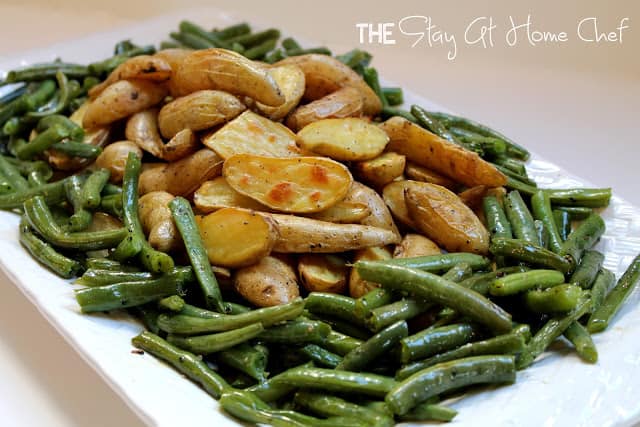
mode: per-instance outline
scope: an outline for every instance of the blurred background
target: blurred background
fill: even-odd
[[[371,52],[382,76],[456,112],[495,127],[538,154],[597,186],[613,186],[614,194],[640,206],[640,195],[637,185],[640,145],[637,141],[640,104],[640,2],[629,0],[606,2],[594,0],[537,1],[533,2],[499,0],[434,2],[397,0],[384,2],[323,0],[317,3],[286,0],[272,0],[268,2],[188,0],[96,1],[86,0],[3,0],[0,4],[0,60],[19,56],[23,51],[78,38],[96,32],[134,25],[156,15],[176,15],[176,24],[166,32],[176,29],[181,9],[212,7],[223,10],[235,18],[262,26],[274,26],[316,45],[326,45],[338,54],[358,46]],[[138,425],[143,424],[62,339],[8,280],[0,275],[3,286],[0,310],[0,415],[13,426]],[[411,48],[415,38],[400,34],[397,23],[406,16],[430,16],[434,31],[445,31],[456,38],[456,59],[446,59],[450,45],[429,47],[426,38]],[[529,44],[524,27],[519,29],[517,43],[510,47],[504,38],[511,27],[510,16],[517,26],[525,23],[530,15],[532,32],[567,33],[567,42]],[[393,30],[394,45],[359,44],[358,23],[387,23],[395,23]],[[493,48],[465,44],[464,30],[475,18],[493,17]],[[622,41],[584,42],[577,37],[578,22],[593,17],[583,27],[583,38],[594,37],[594,25],[611,40],[622,22],[629,28],[622,30]],[[415,19],[409,29],[416,31],[424,25]],[[20,315],[20,329],[13,326]]]

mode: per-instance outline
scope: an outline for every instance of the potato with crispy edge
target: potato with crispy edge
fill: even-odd
[[[303,149],[341,161],[361,161],[373,159],[382,153],[389,140],[388,135],[377,126],[359,118],[344,118],[342,119],[327,119],[314,122],[306,126],[297,133],[297,143]]]
[[[155,249],[163,252],[167,252],[181,248],[183,246],[182,239],[173,220],[169,204],[174,198],[172,194],[162,191],[155,191],[143,195],[139,200],[139,215],[142,227],[148,238],[149,244]]]
[[[440,174],[434,171],[407,160],[404,172],[407,178],[411,180],[431,183],[443,186],[453,191],[460,186],[455,181]]]
[[[92,87],[88,92],[90,99],[94,99],[108,86],[120,80],[129,80],[134,79],[147,80],[155,82],[163,82],[171,79],[172,70],[171,65],[161,57],[146,55],[140,55],[128,59],[123,63],[117,66],[109,75],[106,80]]]
[[[130,152],[134,152],[137,156],[142,157],[142,150],[134,143],[130,141],[124,140],[122,141],[114,142],[105,147],[102,153],[96,158],[95,165],[99,168],[104,168],[110,170],[110,182],[114,183],[118,183],[122,182],[127,159]]]
[[[380,286],[379,284],[362,279],[355,268],[352,268],[350,273],[349,282],[349,295],[354,298],[358,298],[366,294],[372,290]],[[377,247],[371,247],[359,250],[354,254],[353,263],[360,261],[379,261],[391,259],[391,252],[386,246],[381,246]]]
[[[281,106],[275,107],[256,102],[255,107],[261,114],[272,120],[281,120],[292,110],[297,106],[304,93],[305,87],[305,78],[304,74],[300,68],[294,65],[285,65],[272,68],[268,71],[274,79],[280,90],[285,97],[285,101]]]
[[[358,223],[363,220],[371,214],[371,209],[364,203],[345,201],[343,200],[334,205],[329,208],[319,212],[307,215],[309,217],[317,220],[338,223]]]
[[[194,192],[203,182],[220,175],[222,168],[223,160],[213,151],[207,148],[204,148],[178,161],[170,163],[153,165],[143,170],[140,176],[139,189],[140,194],[145,194],[152,191],[165,191],[175,196],[188,196]]]
[[[217,48],[212,48],[193,51],[183,58],[173,78],[173,87],[180,97],[199,90],[209,89],[225,91],[238,96],[247,96],[269,106],[278,107],[285,103],[286,99],[269,70],[265,65],[248,59],[233,51]]]
[[[482,223],[469,207],[464,204],[456,194],[441,186],[427,183],[417,183],[406,188],[405,197],[407,210],[416,228],[450,252],[469,252],[484,254],[488,253],[489,239],[489,234]]]
[[[89,104],[83,118],[83,128],[93,128],[107,125],[136,113],[147,109],[157,104],[164,99],[167,94],[167,90],[164,86],[151,81],[141,80],[120,80],[110,85],[106,88]]]
[[[374,117],[380,113],[382,106],[380,99],[376,94],[360,76],[349,67],[331,56],[318,54],[306,54],[304,55],[294,56],[283,59],[275,64],[277,66],[288,64],[294,64],[300,67],[305,75],[306,86],[305,90],[304,99],[311,101],[319,99],[344,87],[353,87],[359,91],[363,102],[363,114]]]
[[[270,253],[278,238],[277,230],[273,223],[267,218],[251,211],[231,208],[223,208],[202,218],[198,223],[199,228],[203,243],[208,255],[209,261],[214,265],[232,268],[242,267],[254,264]]]
[[[171,138],[184,129],[190,129],[194,131],[204,130],[229,121],[236,117],[246,109],[245,105],[236,97],[228,93],[216,90],[200,90],[176,99],[163,106],[158,115],[158,123],[161,134],[166,138]]]
[[[247,196],[240,194],[229,185],[224,177],[220,176],[212,180],[203,183],[194,194],[193,198],[194,204],[200,212],[209,213],[226,207],[240,208],[265,211],[269,210],[269,208]]]
[[[400,239],[400,234],[396,226],[390,211],[385,202],[376,191],[355,180],[343,201],[361,203],[367,205],[371,212],[368,216],[360,220],[360,224],[375,227],[386,229],[390,231]]]
[[[334,205],[344,198],[352,182],[352,178],[348,169],[343,165],[330,159],[319,157],[276,158],[246,154],[239,154],[229,158],[224,162],[223,175],[231,187],[238,192],[278,211],[294,213],[309,213],[321,211]]]
[[[403,224],[415,229],[415,225],[409,215],[404,198],[405,190],[414,183],[418,183],[417,181],[407,180],[398,180],[388,184],[383,188],[382,195],[385,203],[395,218]]]
[[[442,174],[469,187],[480,185],[495,187],[506,184],[506,177],[491,164],[479,157],[477,153],[469,151],[436,135],[401,117],[396,116],[389,119],[380,126],[388,135],[390,139],[387,149],[406,156],[407,160],[411,161]]]
[[[296,274],[291,260],[286,256],[278,254],[274,254],[261,259],[254,264],[250,266],[238,269],[234,277],[234,286],[237,292],[244,298],[252,304],[259,307],[267,307],[285,304],[300,296]]]
[[[303,128],[309,124],[323,119],[334,118],[361,117],[363,104],[361,95],[359,91],[352,87],[345,87],[336,91],[321,98],[304,105],[299,106],[289,114],[285,122],[287,126],[296,132]]]
[[[386,152],[373,159],[357,163],[353,165],[354,172],[359,179],[377,188],[381,188],[402,175],[405,168],[405,156],[392,152]]]
[[[222,158],[226,159],[236,154],[250,154],[277,157],[296,157],[301,155],[301,151],[295,141],[295,135],[286,126],[270,120],[250,111],[246,111],[216,131],[211,133],[203,138],[203,144],[217,152]]]
[[[298,271],[301,282],[304,288],[309,292],[343,293],[347,286],[347,278],[348,268],[344,260],[336,255],[322,254],[303,254],[298,260]]]
[[[408,233],[403,238],[401,243],[394,247],[393,258],[407,258],[432,255],[438,255],[442,253],[440,247],[430,239],[422,235],[418,234]]]

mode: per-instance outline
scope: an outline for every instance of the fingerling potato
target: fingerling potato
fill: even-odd
[[[261,259],[256,263],[250,266],[238,269],[234,278],[234,286],[237,292],[244,298],[252,304],[258,307],[265,307],[285,304],[300,296],[296,274],[291,262],[287,257],[276,254]]]
[[[158,124],[157,120],[158,112],[158,108],[153,108],[133,114],[127,121],[125,131],[125,135],[129,141],[136,143],[141,149],[159,158],[163,158],[164,143],[158,131]]]
[[[139,55],[129,59],[115,68],[104,81],[92,87],[88,92],[90,99],[95,99],[105,88],[114,83],[121,80],[129,80],[134,79],[147,80],[155,82],[163,82],[170,79],[172,71],[171,65],[161,57],[146,55]]]
[[[488,189],[487,187],[483,185],[473,187],[469,188],[459,193],[458,196],[465,205],[469,206],[473,211],[481,207],[483,199],[487,193]]]
[[[287,126],[296,132],[303,128],[309,124],[323,119],[334,118],[361,117],[363,104],[361,95],[359,91],[352,87],[344,87],[319,99],[298,107],[289,114],[286,121]]]
[[[377,126],[359,118],[344,118],[342,119],[327,119],[314,122],[306,126],[297,133],[297,143],[303,149],[341,161],[361,161],[375,158],[382,153],[389,140],[388,135]]]
[[[384,201],[377,192],[359,182],[354,181],[346,196],[343,201],[348,202],[362,203],[369,207],[371,213],[361,220],[359,224],[386,229],[390,231],[400,239],[400,234],[396,226],[390,211]]]
[[[442,253],[440,247],[430,239],[422,235],[418,234],[408,233],[403,238],[400,244],[396,245],[393,254],[393,258],[408,258],[432,255],[438,255]]]
[[[408,161],[407,160],[404,172],[408,179],[422,182],[426,182],[443,186],[451,190],[455,189],[460,186],[453,180],[441,174],[412,162]]]
[[[347,284],[347,275],[348,269],[344,260],[337,256],[325,254],[303,254],[298,260],[298,273],[303,287],[309,292],[318,292],[341,293],[345,291]]]
[[[322,221],[341,223],[357,223],[361,221],[371,214],[371,210],[365,203],[351,202],[345,201],[343,200],[325,210],[308,215],[311,218]]]
[[[270,253],[278,237],[276,228],[269,219],[247,210],[240,210],[232,208],[223,208],[204,217],[199,223],[200,234],[210,262],[214,265],[232,268],[247,266],[255,263]]]
[[[482,223],[469,207],[464,204],[456,194],[438,185],[426,183],[418,183],[408,187],[405,191],[406,208],[416,228],[450,252],[471,252],[483,254],[488,253],[489,239],[488,232]]]
[[[354,298],[358,298],[366,294],[372,290],[380,286],[379,284],[362,279],[355,268],[352,268],[350,272],[349,281],[349,295]],[[359,250],[354,254],[353,263],[360,261],[379,261],[391,259],[391,252],[387,247],[383,246],[371,247]]]
[[[321,211],[332,206],[344,198],[352,182],[351,174],[344,165],[326,158],[316,157],[280,158],[257,156],[249,154],[238,154],[229,158],[224,162],[223,175],[233,189],[273,209],[284,212],[297,213],[308,213]]]
[[[209,213],[227,207],[240,208],[265,211],[267,207],[247,196],[240,194],[229,185],[224,177],[221,176],[203,183],[194,194],[193,200],[195,205],[201,213]]]
[[[404,198],[405,190],[414,183],[418,183],[416,181],[406,180],[398,180],[400,181],[395,181],[388,184],[384,187],[382,193],[385,204],[386,204],[395,218],[403,224],[415,229],[415,226],[408,212]]]
[[[277,121],[282,119],[293,109],[297,106],[304,93],[305,87],[305,79],[304,74],[300,68],[294,65],[286,65],[272,68],[269,71],[285,98],[285,102],[278,107],[274,107],[257,102],[255,106],[260,113],[272,120]]]
[[[172,162],[179,160],[192,154],[202,147],[197,136],[192,130],[187,128],[182,130],[177,133],[163,146],[162,159]]]
[[[377,188],[381,188],[402,175],[405,168],[405,156],[392,152],[386,152],[373,159],[356,163],[353,167],[355,174],[363,181]]]
[[[164,191],[155,191],[143,195],[139,200],[139,215],[143,231],[147,234],[149,243],[154,248],[163,252],[169,252],[181,248],[183,244],[182,239],[173,220],[169,204],[174,198],[174,196]]]
[[[134,143],[130,141],[124,140],[122,141],[114,142],[105,147],[102,153],[96,158],[95,165],[99,168],[104,168],[110,170],[110,182],[114,183],[118,183],[122,182],[123,177],[126,164],[129,153],[134,152],[137,156],[142,157],[142,150]]]

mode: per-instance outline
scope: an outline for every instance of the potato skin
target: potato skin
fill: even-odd
[[[455,181],[447,177],[415,163],[408,161],[406,164],[404,172],[408,179],[423,182],[427,182],[443,186],[453,191],[459,186]]]
[[[432,255],[438,255],[442,253],[440,247],[430,239],[422,235],[418,234],[408,233],[403,238],[401,243],[395,247],[393,254],[393,258],[407,258]]]
[[[357,181],[354,181],[343,201],[348,202],[362,203],[368,206],[370,210],[370,214],[358,222],[363,225],[382,228],[391,231],[400,241],[400,234],[396,226],[393,218],[389,209],[380,195],[372,189]]]
[[[403,174],[405,167],[405,156],[392,152],[386,152],[375,158],[370,160],[357,163],[353,166],[354,172],[359,178],[377,188],[381,188]]]
[[[95,162],[96,166],[100,168],[104,168],[110,170],[110,182],[115,183],[121,183],[123,177],[127,159],[130,152],[134,152],[137,156],[142,157],[142,151],[134,142],[123,140],[111,144],[104,148],[103,152],[98,157]]]
[[[140,55],[128,59],[113,70],[107,78],[107,79],[91,88],[88,93],[91,99],[95,99],[105,88],[114,83],[121,80],[130,80],[134,79],[147,80],[157,82],[163,82],[170,79],[172,72],[171,65],[161,57],[148,55]]]
[[[136,143],[142,150],[146,151],[156,157],[162,158],[164,144],[158,130],[158,124],[157,120],[158,112],[158,108],[152,108],[134,114],[129,117],[126,124],[125,135],[129,141]]]
[[[415,226],[407,210],[406,203],[404,198],[405,190],[414,184],[420,184],[416,181],[406,180],[400,180],[389,183],[385,186],[382,193],[385,204],[386,204],[395,218],[403,224],[415,229]]]
[[[488,253],[489,239],[489,234],[482,223],[469,207],[464,204],[456,194],[438,185],[426,183],[419,183],[419,185],[414,184],[405,190],[405,197],[407,210],[416,228],[450,252],[469,252],[484,254]]]
[[[366,294],[381,285],[374,282],[367,281],[362,279],[355,268],[352,268],[350,272],[349,283],[349,295],[354,298],[358,298]],[[379,247],[372,247],[359,250],[355,252],[353,262],[354,263],[358,261],[377,261],[391,259],[391,252],[386,246],[381,246]]]
[[[285,304],[297,298],[300,294],[295,271],[287,257],[280,255],[271,255],[263,258],[256,263],[250,266],[238,269],[234,277],[234,286],[237,292],[255,306],[262,307],[267,307]]]
[[[220,176],[212,180],[203,183],[194,194],[193,200],[195,205],[201,213],[209,213],[226,207],[241,208],[253,210],[267,211],[270,209],[251,198],[239,193],[229,186],[224,177]]]
[[[347,275],[348,269],[344,261],[340,258],[334,255],[316,254],[303,254],[298,261],[298,271],[301,282],[304,288],[309,292],[318,292],[343,293],[347,286]]]
[[[303,128],[309,124],[323,119],[334,118],[361,117],[363,104],[362,97],[357,89],[350,87],[345,87],[336,91],[321,98],[304,105],[299,106],[288,115],[285,124],[295,132]]]
[[[285,65],[269,69],[269,73],[273,78],[280,89],[285,98],[285,102],[281,105],[277,107],[273,107],[257,102],[255,106],[260,113],[272,120],[278,121],[284,118],[293,109],[297,106],[304,93],[305,87],[305,76],[301,69],[295,65]]]
[[[171,211],[168,205],[175,197],[169,193],[161,191],[155,191],[143,195],[139,200],[139,215],[144,232],[148,235],[148,240],[151,246],[156,249],[163,252],[167,252],[178,249],[182,247],[182,239],[176,227],[172,217]]]

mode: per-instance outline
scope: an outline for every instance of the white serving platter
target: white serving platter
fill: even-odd
[[[451,425],[496,426],[625,426],[640,423],[640,325],[639,292],[635,292],[618,315],[609,330],[594,337],[600,356],[598,363],[593,365],[582,363],[569,348],[561,346],[537,361],[531,368],[518,373],[517,382],[511,386],[474,392],[450,405],[460,412]],[[217,403],[198,387],[161,362],[148,355],[141,356],[131,353],[130,339],[142,330],[140,325],[124,313],[81,315],[73,295],[72,285],[44,269],[23,250],[18,241],[18,215],[0,211],[0,266],[16,285],[70,344],[104,379],[147,424],[161,426],[185,425],[195,422],[218,426],[237,426],[236,422],[222,413]],[[182,14],[155,18],[116,31],[106,32],[28,52],[0,61],[0,72],[31,63],[61,58],[67,61],[87,62],[108,57],[115,42],[130,37],[137,43],[157,43],[176,27],[183,17],[211,26],[226,25],[242,20],[214,9],[188,11]],[[619,277],[640,249],[640,210],[614,195],[610,207],[603,212],[608,231],[597,246],[605,255],[605,265]],[[543,187],[561,188],[590,185],[587,181],[570,175],[558,167],[534,154],[528,166],[529,173]],[[407,104],[415,103],[431,108],[442,108],[404,88]],[[384,63],[378,63],[378,69],[384,75]]]

